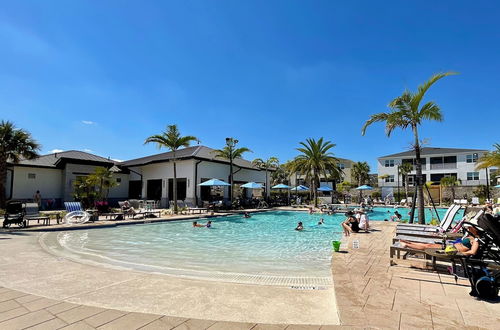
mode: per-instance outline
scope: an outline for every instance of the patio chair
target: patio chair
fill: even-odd
[[[479,198],[477,197],[472,197],[471,202],[472,205],[479,205],[480,201],[479,203]]]
[[[39,213],[39,210],[38,203],[26,203],[25,206],[25,214],[24,219],[26,223],[26,226],[29,226],[29,221],[34,221],[36,220],[38,224],[41,220],[43,225],[50,225],[50,217],[48,216],[44,216]]]

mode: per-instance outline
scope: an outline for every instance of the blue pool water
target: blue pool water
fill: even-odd
[[[304,278],[331,278],[330,262],[332,255],[331,240],[340,240],[342,235],[340,224],[345,218],[343,214],[329,215],[314,214],[310,215],[304,212],[273,211],[253,214],[251,218],[245,219],[241,216],[233,216],[212,218],[212,228],[193,228],[191,221],[180,221],[75,231],[55,233],[58,242],[64,251],[76,258],[141,270],[186,276],[203,277],[212,277],[216,274],[226,276],[282,276]],[[377,207],[369,214],[370,220],[382,220],[392,214],[395,209]],[[293,230],[299,221],[303,222],[305,230],[300,232]],[[407,218],[408,209],[400,208],[399,212],[403,215],[403,219]],[[317,225],[320,218],[324,218],[325,225]],[[200,219],[198,223],[206,223],[207,219]],[[438,211],[444,216],[445,208]]]

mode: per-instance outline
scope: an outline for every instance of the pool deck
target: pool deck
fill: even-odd
[[[23,231],[0,231],[0,329],[36,328],[41,329],[284,329],[324,330],[340,328],[445,328],[498,329],[500,322],[500,303],[490,303],[474,299],[468,295],[468,281],[455,282],[453,277],[411,268],[403,265],[390,266],[389,248],[396,224],[385,222],[371,222],[375,230],[367,234],[356,234],[343,242],[342,253],[333,253],[332,268],[335,290],[297,290],[260,285],[246,285],[197,281],[160,275],[110,269],[85,265],[54,256],[42,250],[38,242],[39,233]],[[360,249],[353,249],[353,240],[359,240]]]

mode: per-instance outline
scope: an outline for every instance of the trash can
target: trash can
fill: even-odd
[[[332,246],[335,252],[339,252],[341,243],[340,241],[332,241]]]

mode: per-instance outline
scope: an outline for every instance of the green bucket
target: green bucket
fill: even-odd
[[[335,252],[339,252],[341,243],[340,241],[332,241],[332,246]]]

